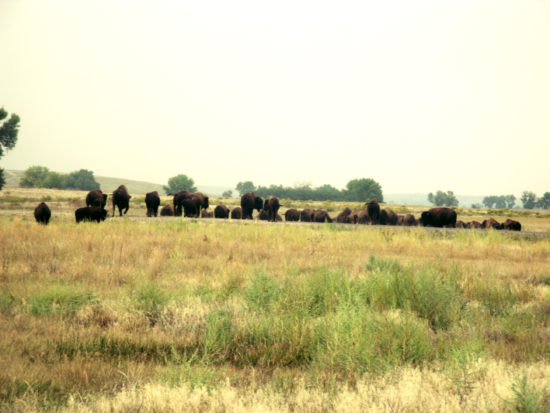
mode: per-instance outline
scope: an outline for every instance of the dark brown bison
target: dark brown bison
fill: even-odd
[[[275,222],[277,217],[279,208],[280,208],[280,204],[278,198],[274,196],[273,196],[268,199],[266,199],[264,204],[264,208],[268,213],[268,220],[272,222]]]
[[[213,218],[214,215],[212,211],[208,211],[204,210],[201,213],[201,217],[204,218]]]
[[[474,220],[468,223],[467,224],[467,228],[473,229],[477,229],[481,228],[481,223],[477,221]]]
[[[403,226],[404,218],[404,216],[398,214],[397,217],[396,225],[401,226]]]
[[[405,214],[403,218],[403,226],[414,226],[418,225],[418,223],[413,214],[407,213],[409,214]]]
[[[521,231],[521,223],[517,221],[510,219],[508,219],[502,223],[502,227],[504,230],[517,231]]]
[[[380,206],[376,198],[374,198],[366,204],[367,208],[367,212],[370,220],[373,224],[379,224]]]
[[[200,192],[194,193],[185,190],[181,191],[174,195],[173,202],[175,214],[177,216],[181,216],[183,211],[184,217],[197,217],[201,215],[202,211],[208,209],[209,205],[209,197]]]
[[[492,218],[491,218],[484,220],[481,224],[481,228],[485,229],[489,229],[492,228],[496,230],[498,230],[502,229],[502,224],[499,223],[499,222]]]
[[[147,217],[157,217],[158,213],[158,209],[160,205],[160,197],[157,191],[146,193],[145,200],[147,211]]]
[[[398,218],[397,214],[390,209],[382,209],[379,214],[379,219],[378,223],[381,225],[397,225],[397,222]]]
[[[303,210],[302,210],[300,214],[300,218],[302,222],[311,222],[313,221],[314,213],[315,212],[313,209],[307,208]]]
[[[467,224],[464,222],[460,220],[459,219],[456,223],[455,227],[458,228],[467,228]]]
[[[290,221],[295,222],[300,220],[300,213],[298,210],[291,208],[285,212],[285,221]]]
[[[242,208],[240,207],[236,207],[231,210],[231,219],[242,219]]]
[[[269,211],[266,209],[262,208],[259,212],[258,217],[258,219],[264,221],[268,221],[269,219]]]
[[[455,211],[449,208],[443,207],[438,207],[436,208],[431,208],[430,210],[422,212],[421,216],[419,221],[422,226],[441,227],[445,227],[454,228],[456,225],[457,215]]]
[[[75,210],[75,215],[76,223],[83,221],[95,221],[99,223],[105,220],[107,216],[107,212],[104,208],[98,207],[85,207]]]
[[[86,197],[86,206],[94,206],[98,207],[105,208],[107,200],[108,195],[103,193],[100,189],[96,189],[89,192]]]
[[[356,221],[354,222],[361,225],[366,225],[370,223],[371,221],[368,214],[368,211],[362,209],[355,212]]]
[[[230,212],[228,207],[222,204],[219,205],[214,208],[214,214],[215,218],[225,219],[229,218],[229,214]]]
[[[184,190],[174,194],[173,199],[173,203],[174,215],[177,216],[182,216],[183,213],[182,204],[183,201],[189,199],[192,195],[192,193],[186,190]]]
[[[331,223],[333,222],[329,215],[326,211],[322,210],[315,210],[313,218],[313,222],[324,223]]]
[[[348,218],[351,213],[351,211],[350,209],[346,207],[342,212],[337,215],[336,220],[337,223],[346,223],[348,222]]]
[[[122,216],[123,214],[122,210],[124,209],[124,214],[126,214],[129,208],[129,201],[131,198],[125,185],[121,185],[113,192],[112,196],[113,212],[112,216],[115,217],[115,207],[117,207],[119,211],[119,216]]]
[[[174,216],[174,209],[173,205],[165,205],[161,210],[160,215],[163,216]]]
[[[253,219],[253,210],[255,209],[259,212],[263,209],[263,201],[261,197],[257,196],[252,192],[249,192],[244,194],[241,198],[241,206],[243,213],[243,219]]]
[[[34,215],[36,222],[41,223],[46,225],[48,224],[51,217],[51,213],[50,209],[46,203],[42,202],[35,208],[34,213]]]

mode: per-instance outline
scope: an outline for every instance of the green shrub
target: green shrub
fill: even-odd
[[[228,359],[231,353],[231,347],[233,336],[233,324],[229,313],[224,310],[215,310],[207,315],[206,324],[206,329],[204,343],[204,353],[211,361],[222,361]]]
[[[546,413],[550,412],[550,407],[548,397],[545,389],[538,389],[528,384],[526,376],[523,376],[511,385],[514,396],[514,400],[506,402],[512,412],[521,413]]]
[[[34,294],[29,297],[29,308],[31,313],[35,315],[64,314],[68,314],[73,313],[81,307],[95,300],[94,294],[87,292],[83,292],[78,288],[66,286],[56,286],[42,292]]]

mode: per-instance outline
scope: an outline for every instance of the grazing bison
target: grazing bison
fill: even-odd
[[[346,223],[348,222],[348,218],[351,213],[351,211],[350,209],[346,207],[341,213],[340,212],[336,218],[336,222],[339,223]]]
[[[290,221],[295,222],[300,220],[300,214],[298,210],[291,208],[292,209],[288,209],[285,213],[285,221]]]
[[[228,207],[222,204],[219,205],[214,208],[214,214],[215,218],[225,219],[229,218],[229,214],[230,212]]]
[[[477,221],[474,220],[468,223],[467,224],[467,228],[473,229],[477,229],[481,228],[481,223],[480,223]]]
[[[405,226],[414,226],[418,225],[418,223],[413,214],[408,213],[403,217],[403,221],[402,225]]]
[[[390,209],[383,209],[380,211],[379,218],[379,222],[377,222],[381,225],[396,225],[397,223],[398,218],[397,214]]]
[[[263,201],[261,197],[257,196],[252,192],[249,192],[244,194],[241,198],[241,206],[243,213],[243,219],[253,219],[253,210],[255,209],[259,212],[263,209]]]
[[[119,216],[122,216],[123,214],[122,210],[124,209],[124,214],[126,214],[129,208],[129,201],[131,198],[125,185],[121,185],[112,193],[113,212],[112,216],[115,217],[115,207],[118,207],[119,212]]]
[[[99,223],[105,220],[107,216],[107,212],[104,208],[98,207],[85,207],[81,208],[78,208],[75,212],[76,223],[83,221],[95,221]]]
[[[103,193],[100,189],[96,189],[89,192],[86,197],[86,206],[94,206],[98,207],[105,208],[107,200],[108,195]]]
[[[313,222],[324,223],[331,223],[333,222],[329,215],[326,211],[322,210],[316,210],[314,213],[313,218]]]
[[[506,230],[515,231],[521,231],[521,223],[517,221],[510,219],[508,219],[502,223],[502,228]]]
[[[422,212],[421,216],[419,220],[420,224],[425,227],[427,226],[436,227],[445,227],[454,228],[456,225],[456,221],[457,215],[455,211],[449,208],[443,207],[436,208],[431,208],[430,210]]]
[[[373,224],[379,224],[380,208],[380,206],[376,198],[374,198],[366,204],[367,208],[367,212],[370,220]]]
[[[236,207],[231,210],[231,219],[242,219],[242,208],[240,207]]]
[[[42,202],[35,208],[34,213],[34,215],[36,222],[41,223],[46,225],[48,224],[51,217],[51,213],[50,209],[46,203]]]
[[[275,222],[277,217],[279,208],[280,208],[280,204],[278,198],[274,196],[273,196],[268,199],[266,199],[264,204],[264,208],[268,213],[268,220],[272,222]]]
[[[481,224],[481,228],[485,229],[489,229],[492,228],[496,230],[498,230],[502,229],[502,224],[499,223],[499,222],[492,218],[491,218],[484,220]]]
[[[174,209],[173,205],[165,205],[161,210],[160,215],[163,216],[174,216]]]
[[[158,213],[158,209],[160,205],[160,197],[157,191],[146,193],[145,200],[147,211],[147,217],[157,217]]]
[[[313,220],[315,210],[307,208],[303,210],[302,210],[300,214],[301,221],[304,222],[312,222]]]

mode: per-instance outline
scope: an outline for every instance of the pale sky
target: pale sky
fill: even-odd
[[[350,179],[368,177],[378,180],[386,194],[449,190],[468,195],[516,194],[528,189],[540,195],[550,189],[550,0],[458,0],[302,1],[64,0],[0,0],[0,106],[22,117],[17,146],[0,160],[4,169],[23,169],[40,164],[60,173],[86,168],[98,175],[166,183],[169,177],[183,173],[200,185],[234,186],[240,181],[252,180],[256,185],[310,183],[314,186],[329,184],[342,189]]]

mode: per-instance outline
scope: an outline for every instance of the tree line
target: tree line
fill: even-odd
[[[100,189],[100,185],[95,179],[93,172],[85,169],[82,169],[66,174],[50,171],[47,167],[41,166],[33,166],[25,170],[18,186],[31,188],[33,187],[48,188],[65,189],[88,190]]]

